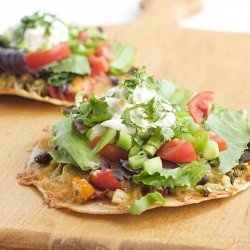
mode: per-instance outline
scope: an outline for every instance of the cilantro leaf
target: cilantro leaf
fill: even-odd
[[[25,45],[24,40],[24,34],[26,30],[30,28],[34,28],[38,26],[40,26],[44,27],[45,31],[44,35],[49,36],[51,33],[51,28],[54,21],[57,21],[63,24],[64,24],[64,22],[60,20],[57,16],[49,13],[37,12],[36,12],[29,16],[24,16],[21,20],[20,24],[16,27],[13,33],[13,39],[16,45],[29,51],[29,48]]]
[[[205,124],[208,128],[220,136],[226,141],[227,145],[227,150],[220,152],[219,159],[220,163],[219,168],[223,173],[230,171],[233,167],[239,163],[239,159],[247,147],[247,144],[250,140],[250,128],[248,123],[247,116],[246,112],[242,110],[238,111],[230,111],[223,108],[218,108],[213,111],[208,117]]]
[[[73,108],[72,112],[72,116],[74,120],[77,120],[82,122],[87,126],[94,126],[94,125],[102,122],[111,118],[112,116],[108,109],[108,106],[105,100],[101,99],[97,99],[96,97],[92,97],[88,100],[83,102],[79,102],[78,107]]]
[[[159,92],[159,85],[157,81],[155,80],[153,76],[149,76],[147,75],[145,70],[145,66],[143,66],[143,67],[135,71],[131,79],[129,79],[125,80],[122,84],[122,87],[126,89],[128,100],[130,95],[133,95],[133,92],[137,86],[141,87],[145,86],[149,88],[149,89],[153,89],[158,92]]]

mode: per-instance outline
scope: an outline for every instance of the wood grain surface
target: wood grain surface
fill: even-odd
[[[212,201],[201,204],[175,208],[162,208],[150,211],[140,216],[122,215],[82,215],[64,210],[49,209],[44,203],[40,194],[34,189],[18,185],[16,181],[16,174],[22,170],[33,146],[45,126],[52,124],[60,119],[60,108],[54,106],[16,97],[0,96],[0,249],[122,249],[182,249],[186,250],[209,249],[237,249],[242,250],[249,249],[250,243],[250,190],[243,192],[232,198]],[[196,11],[200,8],[200,3],[195,0],[184,1],[154,0],[144,1],[145,10],[135,21],[119,27],[106,27],[106,31],[111,37],[133,44],[136,48],[136,65],[147,65],[148,71],[159,77],[174,80],[180,85],[196,90],[214,90],[216,94],[216,102],[235,109],[244,107],[250,113],[249,96],[250,66],[250,35],[217,33],[179,29],[176,23],[178,19],[183,18]]]

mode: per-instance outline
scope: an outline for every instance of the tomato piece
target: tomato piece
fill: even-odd
[[[162,145],[160,149],[158,150],[156,154],[161,158],[165,160],[177,163],[187,163],[196,160],[196,153],[192,144],[188,141],[184,139],[180,140],[178,139],[174,139]]]
[[[114,144],[108,144],[100,151],[100,155],[107,158],[108,159],[112,161],[120,161],[120,159],[127,160],[128,158],[128,152],[118,147]],[[89,147],[92,148],[94,148],[100,139],[99,135],[98,137],[97,135],[96,137],[92,139],[89,143]]]
[[[218,135],[212,132],[209,132],[209,138],[217,143],[219,148],[219,151],[223,151],[227,149],[227,144],[225,140]]]
[[[86,41],[89,37],[89,36],[86,32],[82,31],[80,33],[79,31],[78,37],[77,37],[80,42],[82,42]]]
[[[69,47],[68,43],[62,43],[49,50],[44,51],[40,51],[28,54],[25,57],[26,63],[27,61],[28,66],[31,70],[35,70],[54,62],[61,60],[68,57],[71,53],[70,47]]]
[[[71,91],[66,91],[64,94],[65,99],[70,102],[74,102],[75,100],[75,95],[77,94]]]
[[[106,73],[107,71],[108,73],[109,67],[107,60],[102,56],[97,56],[93,55],[89,57],[89,61],[91,66],[92,71],[92,75],[100,75]]]
[[[63,100],[67,99],[68,101],[65,90],[61,89],[63,88],[59,88],[49,85],[47,86],[47,90],[48,92],[50,97],[57,99]]]
[[[88,145],[90,148],[94,148],[99,141],[100,140],[100,136],[97,136],[95,137],[90,141]]]
[[[203,122],[204,118],[208,116],[211,110],[214,97],[214,92],[210,91],[203,91],[194,96],[188,103],[188,107],[190,114],[195,122],[199,124],[200,124]]]
[[[100,155],[103,156],[112,161],[120,161],[120,159],[127,160],[128,158],[128,152],[118,147],[114,144],[108,144],[100,151]]]
[[[105,43],[103,44],[98,48],[96,49],[95,54],[95,55],[99,57],[103,56],[107,61],[111,61],[113,59],[113,55],[109,45]]]
[[[107,170],[96,170],[90,174],[89,179],[90,183],[95,187],[103,190],[108,189],[114,190],[121,187],[121,185],[120,183],[113,174],[111,170],[109,169],[105,169]]]
[[[49,85],[47,86],[47,90],[48,92],[50,97],[57,99],[60,99],[60,96],[56,87]]]

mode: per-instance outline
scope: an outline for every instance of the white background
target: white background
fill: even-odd
[[[139,0],[71,0],[67,1],[63,0],[9,0],[2,2],[0,10],[0,34],[8,27],[18,22],[19,19],[25,15],[29,15],[38,10],[50,12],[57,15],[67,22],[78,23],[84,25],[95,25],[118,24],[130,21],[139,14]],[[182,21],[178,24],[182,27],[186,28],[232,32],[239,32],[250,33],[250,0],[203,0],[203,10],[191,18]]]

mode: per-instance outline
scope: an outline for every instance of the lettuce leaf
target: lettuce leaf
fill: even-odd
[[[176,85],[172,82],[167,80],[162,79],[157,81],[159,85],[159,92],[163,98],[164,98],[168,100],[170,96],[172,96],[176,90],[177,89]]]
[[[90,66],[88,61],[87,58],[81,55],[72,55],[68,58],[60,61],[56,64],[55,65],[48,68],[47,71],[55,73],[59,73],[66,72],[75,74],[82,75],[90,74]]]
[[[165,199],[159,192],[154,192],[156,193],[149,193],[145,196],[144,196],[140,199],[136,201],[135,202],[135,203],[130,206],[128,210],[129,213],[135,215],[139,215],[154,205],[162,205],[164,204],[166,200]]]
[[[247,144],[250,140],[250,129],[247,117],[247,113],[243,110],[237,111],[230,111],[220,107],[213,110],[213,111],[208,117],[205,123],[208,128],[226,140],[227,144],[227,150],[220,152],[219,159],[220,163],[218,168],[224,173],[230,171],[233,167],[239,163],[239,159],[247,147]]]
[[[120,74],[128,72],[132,65],[134,57],[134,49],[132,46],[123,44],[118,42],[113,42],[112,45],[112,50],[114,57],[114,58],[110,65],[110,70],[112,74]]]
[[[75,74],[68,72],[63,72],[59,73],[54,73],[50,76],[48,78],[48,84],[53,85],[51,86],[59,87],[64,85],[65,84],[70,82],[75,76]]]
[[[173,105],[178,105],[183,111],[187,110],[187,103],[191,96],[192,96],[192,92],[190,90],[183,88],[178,88],[173,82],[164,80],[159,80],[161,81],[158,81],[160,92],[161,95],[165,98]]]
[[[133,179],[135,183],[141,182],[145,185],[149,185],[157,187],[163,186],[164,187],[191,187],[195,185],[199,182],[201,178],[209,172],[209,166],[202,161],[195,161],[191,163],[174,169],[162,169],[158,171],[151,175],[151,174],[146,171],[142,171],[138,174],[133,176]]]
[[[91,149],[87,146],[87,142],[83,135],[79,134],[74,129],[70,117],[64,117],[60,122],[53,126],[53,132],[54,136],[52,140],[52,144],[58,146],[62,150],[59,155],[59,153],[55,154],[55,152],[50,155],[60,162],[60,161],[57,157],[61,156],[61,161],[64,160],[65,162],[65,157],[67,157],[66,160],[69,161],[73,160],[82,170],[87,170],[94,169],[99,167],[99,158],[95,155],[91,154]]]
[[[52,158],[57,162],[61,163],[77,165],[73,158],[67,153],[68,152],[60,148],[59,148],[55,150],[52,150],[49,152]]]

